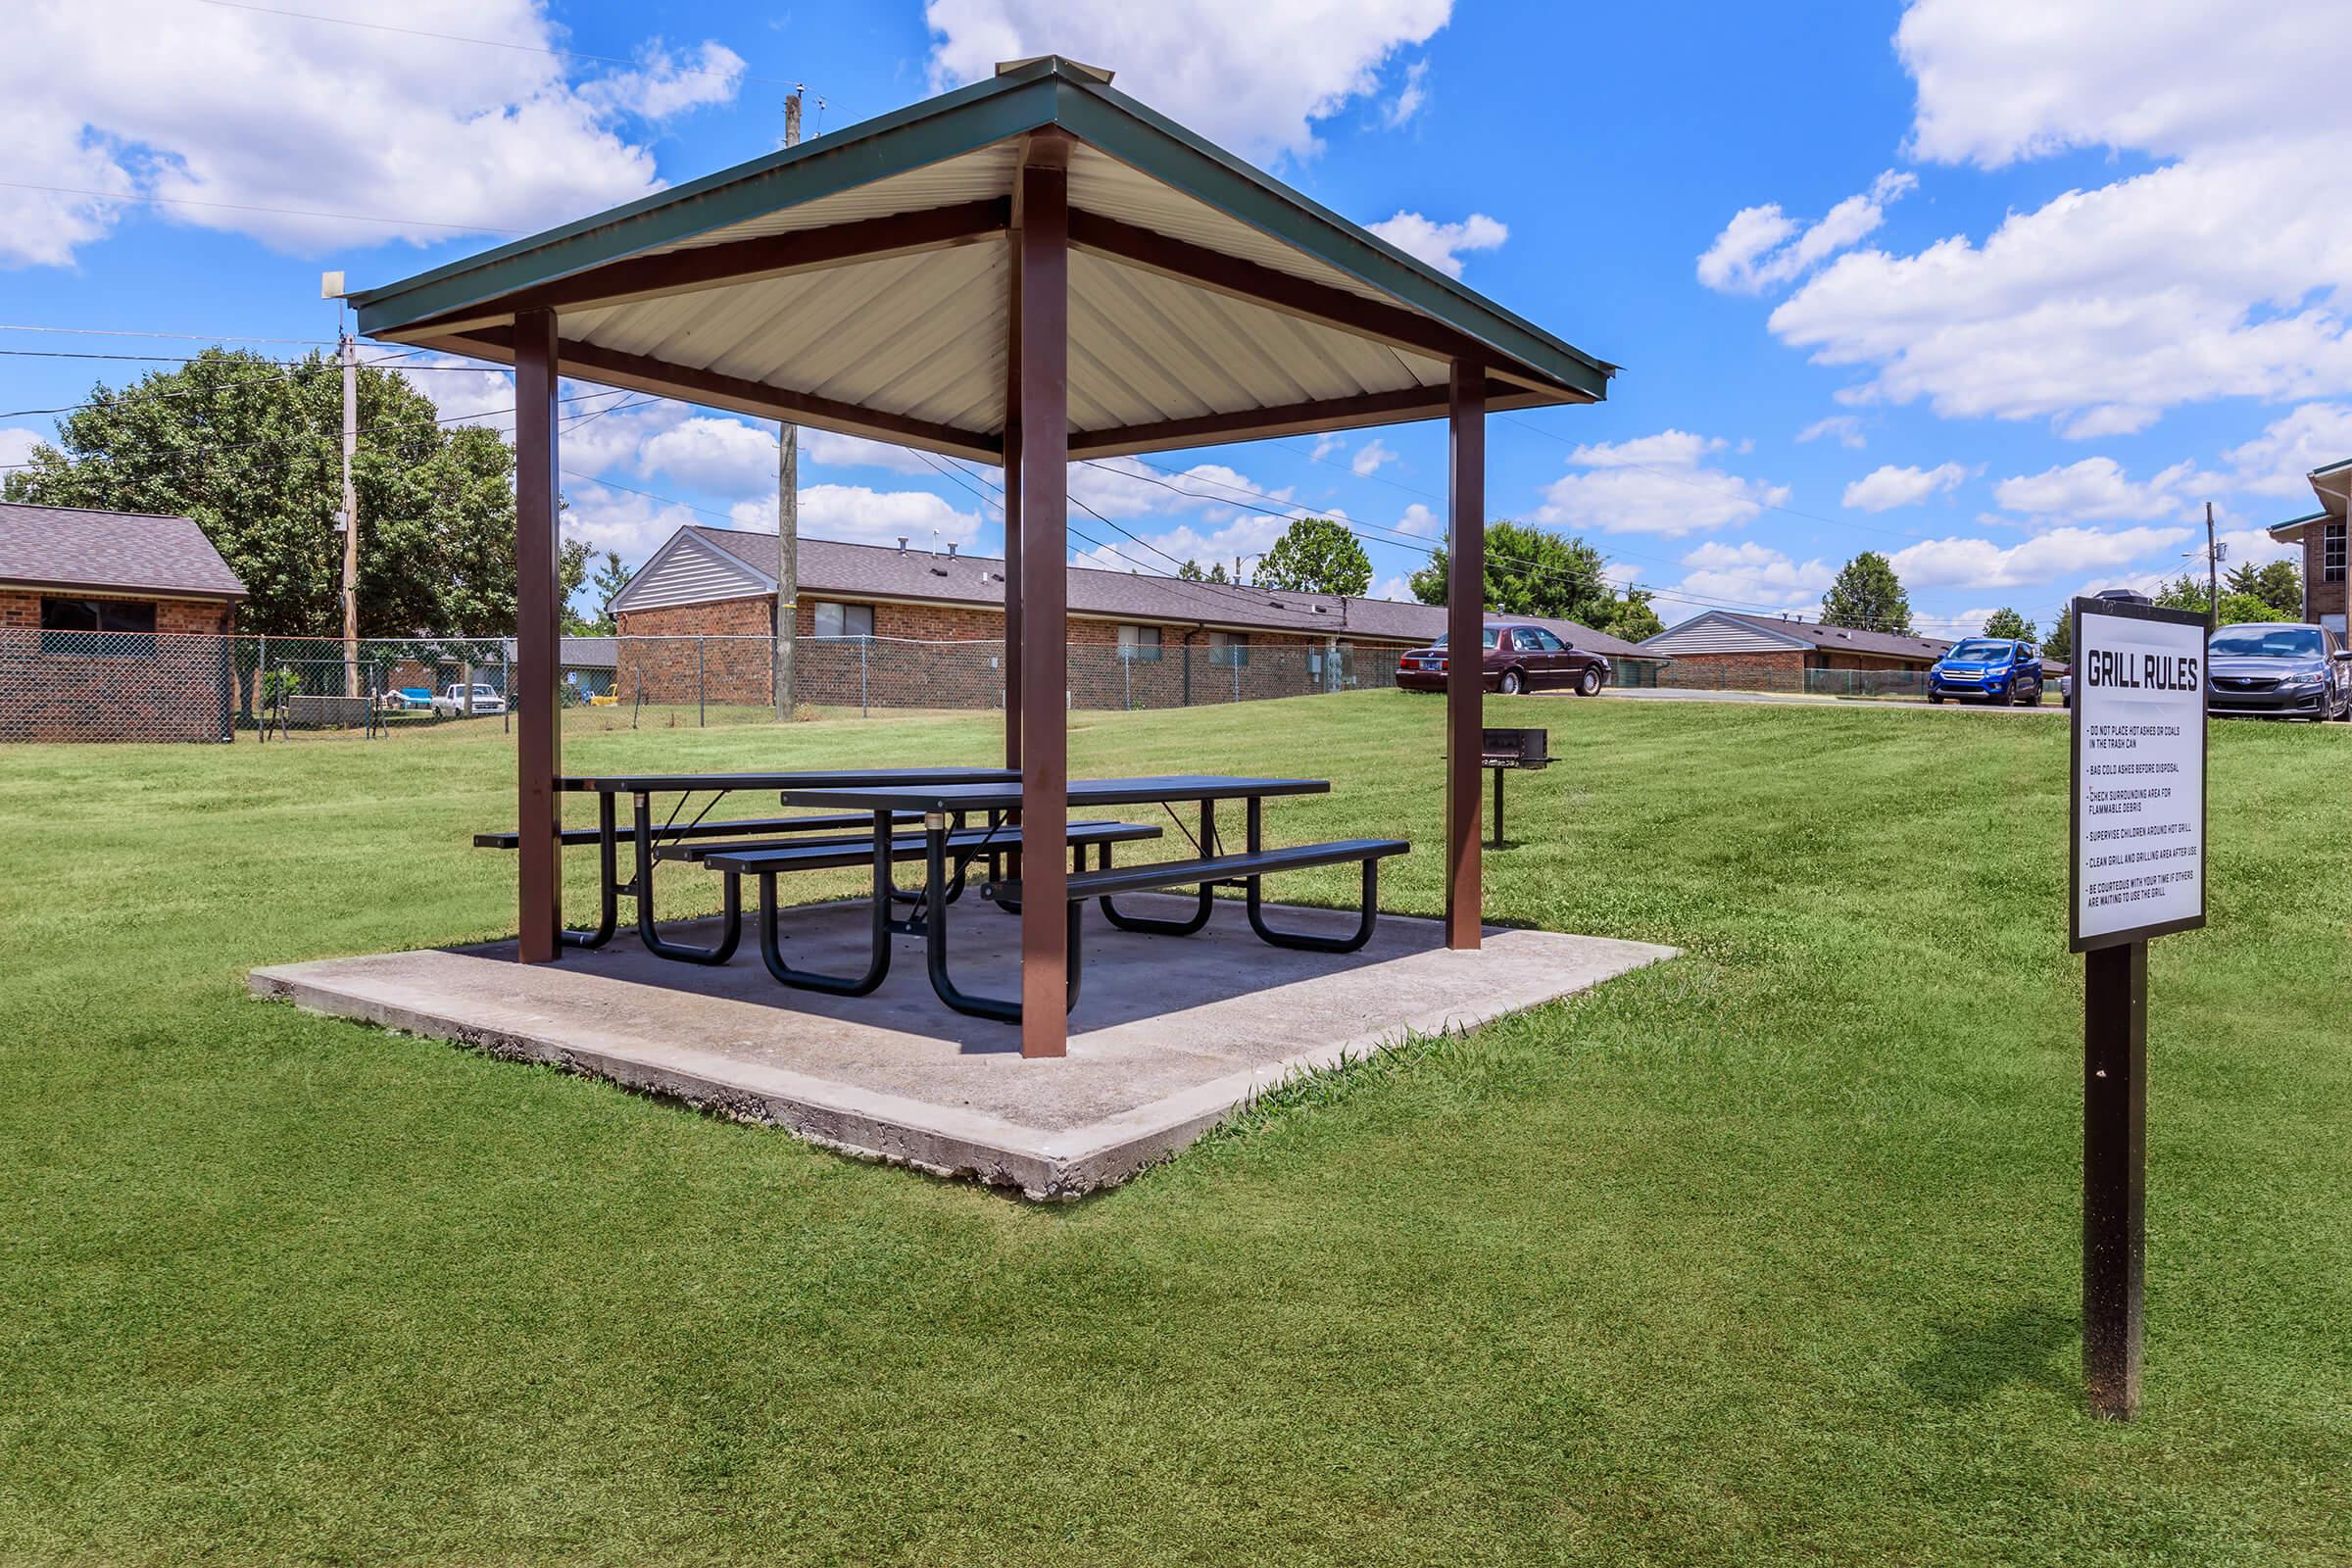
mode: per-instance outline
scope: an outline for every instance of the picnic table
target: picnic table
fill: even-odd
[[[1019,774],[1003,768],[947,766],[780,771],[591,775],[560,777],[557,788],[565,793],[594,793],[598,798],[598,826],[593,829],[564,829],[558,836],[562,846],[597,845],[599,852],[599,922],[594,928],[562,930],[564,945],[595,950],[610,942],[617,927],[617,900],[624,895],[634,900],[639,936],[648,950],[663,957],[704,964],[724,964],[740,941],[740,893],[737,878],[727,877],[722,897],[722,931],[718,944],[705,949],[661,937],[654,919],[653,872],[663,848],[698,841],[835,834],[862,834],[869,828],[866,815],[710,820],[708,812],[730,793],[748,790],[762,792],[827,786],[858,787],[904,781],[936,784],[1017,782]],[[632,875],[623,881],[618,866],[617,800],[624,795],[632,798]],[[477,833],[476,848],[516,849],[517,833]],[[654,821],[653,797],[678,796],[664,821]],[[694,795],[710,795],[690,819],[678,820]]]
[[[1176,822],[1175,805],[1192,803],[1200,808],[1195,858],[1112,868],[1105,838],[1099,869],[1074,868],[1066,881],[1068,960],[1065,1005],[1075,1006],[1082,968],[1079,912],[1087,899],[1099,900],[1107,918],[1123,929],[1167,935],[1190,935],[1207,923],[1217,886],[1245,890],[1250,922],[1260,938],[1275,945],[1332,952],[1351,952],[1369,939],[1376,916],[1376,862],[1408,847],[1399,841],[1357,840],[1267,850],[1262,847],[1262,806],[1268,799],[1328,793],[1328,780],[1255,776],[1167,775],[1068,781],[1065,796],[1067,809],[1156,804]],[[993,851],[1023,803],[1018,777],[962,781],[903,776],[886,782],[793,785],[779,791],[784,805],[873,812],[872,934],[868,969],[858,977],[828,975],[792,968],[780,952],[775,875],[796,866],[793,856],[746,849],[706,855],[706,866],[759,880],[760,955],[772,975],[785,984],[851,994],[872,990],[887,972],[893,935],[922,936],[930,981],[939,998],[960,1012],[1009,1022],[1020,1020],[1020,1003],[966,993],[954,982],[949,966],[949,908],[963,886],[966,865]],[[1272,872],[1352,860],[1363,866],[1363,898],[1356,932],[1342,936],[1281,931],[1267,924],[1262,912],[1258,882]],[[901,813],[920,813],[925,879],[918,916],[904,920],[892,917],[893,817]],[[1119,910],[1112,900],[1120,894],[1197,886],[1198,906],[1190,918],[1172,920]],[[1218,803],[1238,800],[1246,805],[1246,850],[1222,854],[1214,816]],[[1019,907],[1021,883],[991,881],[983,895],[1005,908]],[[1083,867],[1082,828],[1133,828],[1134,824],[1069,824],[1074,859]],[[990,818],[987,830],[966,829],[963,821],[979,813]]]

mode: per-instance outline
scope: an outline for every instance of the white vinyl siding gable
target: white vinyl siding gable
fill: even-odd
[[[612,605],[615,612],[631,612],[772,594],[774,584],[729,555],[686,532],[679,532],[638,571]]]
[[[1812,646],[1799,638],[1781,636],[1732,616],[1707,613],[1647,639],[1640,645],[1643,653],[1671,657],[1732,653],[1761,653],[1800,651]]]

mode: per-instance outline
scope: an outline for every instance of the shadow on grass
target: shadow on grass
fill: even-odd
[[[2012,1308],[1977,1322],[1933,1325],[1941,1347],[1902,1369],[1903,1381],[1919,1397],[1952,1409],[1977,1404],[2003,1386],[2021,1384],[2073,1396],[2079,1381],[2072,1367],[2058,1353],[2079,1341],[2079,1322],[2075,1314],[2036,1304]]]

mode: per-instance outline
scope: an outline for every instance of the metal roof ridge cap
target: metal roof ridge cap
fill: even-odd
[[[1061,113],[1064,102],[1096,100],[1294,208],[1351,245],[1369,244],[1377,258],[1452,296],[1456,302],[1489,315],[1599,372],[1604,383],[1622,367],[1588,353],[1407,253],[1359,224],[1244,161],[1114,87],[1080,78],[1058,77],[1054,122],[1098,151],[1135,167],[1086,130],[1083,114],[1076,124]],[[1326,256],[1317,258],[1410,308],[1422,309],[1381,280]],[[1296,243],[1183,187],[1175,187],[1283,243]],[[1468,334],[1515,360],[1521,357],[1474,332]]]

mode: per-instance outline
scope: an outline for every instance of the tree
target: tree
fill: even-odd
[[[177,368],[151,372],[126,388],[94,387],[85,407],[61,418],[56,443],[38,446],[0,490],[7,500],[189,516],[198,523],[250,591],[237,615],[245,630],[285,635],[340,635],[341,543],[332,523],[340,509],[341,380],[334,360],[318,352],[288,367],[252,353],[212,348]],[[444,427],[432,401],[391,370],[363,366],[356,374],[361,440],[354,469],[361,522],[360,629],[364,636],[401,636],[428,630],[479,637],[512,630],[515,612],[514,454],[497,432],[476,426]]]
[[[1301,517],[1293,521],[1280,539],[1260,558],[1253,579],[1257,586],[1282,590],[1360,597],[1368,591],[1373,576],[1370,560],[1352,533],[1338,522],[1316,517]]]
[[[595,621],[578,613],[572,603],[574,596],[586,584],[591,548],[584,539],[564,538],[560,541],[558,567],[560,631],[564,636],[592,635],[596,628]]]
[[[2295,619],[2301,615],[2303,607],[2302,575],[2299,564],[2292,560],[2278,560],[2258,566],[2252,564],[2243,564],[2231,568],[2224,577],[2226,605],[2230,596],[2241,595],[2261,600],[2277,612],[2277,618]]]
[[[592,630],[599,635],[612,635],[616,628],[616,617],[612,608],[613,602],[631,579],[632,573],[625,569],[616,552],[609,550],[593,580],[594,597],[599,609]]]
[[[1630,589],[1621,595],[1609,584],[1602,556],[1580,537],[1561,535],[1507,519],[1494,519],[1487,524],[1484,564],[1485,609],[1499,613],[1572,619],[1632,641],[1663,630],[1645,590]],[[1411,575],[1408,586],[1420,602],[1439,606],[1447,602],[1447,552],[1442,547],[1432,551],[1428,564]]]
[[[1178,576],[1183,580],[1220,584],[1229,583],[1230,579],[1221,562],[1215,564],[1204,573],[1196,560],[1188,559],[1179,569]]]
[[[2218,617],[2219,623],[2271,622],[2296,618],[2294,612],[2280,611],[2265,599],[2249,593],[2229,590],[2223,594]],[[2210,604],[2205,580],[2186,573],[2160,586],[2153,598],[2161,607],[2206,613]],[[2300,610],[2300,579],[2298,573],[2296,611]]]
[[[2070,603],[2059,610],[2052,619],[2050,629],[2042,643],[2042,651],[2045,657],[2065,662],[2071,660],[2071,643],[2072,623]]]
[[[2003,606],[1986,618],[1981,634],[1988,638],[2010,639],[2032,642],[2035,640],[2035,625],[2013,609]]]
[[[1867,551],[1855,556],[1841,568],[1822,602],[1821,624],[1915,636],[1907,595],[1886,555]]]

